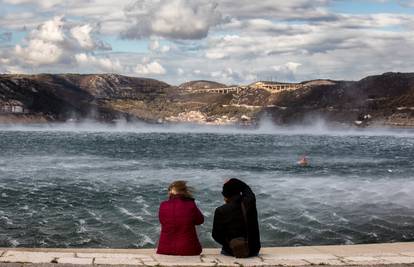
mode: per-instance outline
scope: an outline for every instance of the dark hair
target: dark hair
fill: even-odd
[[[168,188],[168,191],[171,191],[173,188],[177,195],[180,195],[186,198],[192,199],[193,197],[193,193],[192,195],[193,188],[187,186],[187,181],[178,180],[171,183]]]
[[[236,195],[240,195],[241,189],[239,180],[235,179],[236,178],[232,178],[223,184],[222,195],[227,198],[229,198]]]

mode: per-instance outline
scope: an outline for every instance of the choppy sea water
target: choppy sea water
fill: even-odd
[[[257,196],[261,235],[263,246],[282,246],[414,241],[414,131],[355,131],[308,129],[268,129],[264,130],[151,128],[140,125],[114,129],[105,127],[24,127],[0,128],[0,246],[45,247],[109,247],[116,248],[155,247],[160,229],[157,216],[159,203],[166,199],[166,189],[171,180],[186,179],[196,190],[195,196],[206,221],[198,230],[203,247],[217,246],[211,238],[211,231],[214,209],[224,202],[220,193],[223,181],[229,177],[238,177],[251,185]],[[298,167],[297,162],[301,154],[307,154],[311,163],[310,167]]]

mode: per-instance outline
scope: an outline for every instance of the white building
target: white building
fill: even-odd
[[[1,101],[0,99],[0,113],[14,113],[18,114],[21,113],[25,113],[26,111],[22,102],[15,100]]]

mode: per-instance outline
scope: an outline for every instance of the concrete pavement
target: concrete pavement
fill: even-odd
[[[292,247],[281,247],[263,248],[259,256],[246,259],[241,259],[220,255],[218,249],[204,249],[201,256],[173,256],[159,255],[152,249],[47,249],[35,248],[31,249],[25,248],[0,248],[0,266],[18,267],[27,266],[86,266],[112,266],[121,265],[126,266],[130,265],[139,266],[224,266],[236,267],[263,266],[305,266],[318,265],[341,266],[401,266],[414,265],[414,242],[408,243],[375,244],[365,245],[327,246]]]

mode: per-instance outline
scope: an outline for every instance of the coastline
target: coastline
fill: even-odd
[[[263,247],[259,256],[245,259],[241,259],[220,255],[218,249],[204,249],[200,256],[168,256],[155,254],[155,249],[113,249],[71,248],[0,248],[0,266],[11,266],[15,267],[30,266],[61,266],[65,265],[72,266],[158,266],[224,266],[238,267],[247,266],[313,266],[317,265],[332,266],[414,266],[414,242],[401,243],[372,244],[356,245],[315,246],[297,247]]]
[[[373,120],[366,123],[359,124],[358,121],[346,121],[341,122],[333,120],[322,119],[320,118],[313,121],[308,121],[304,123],[293,122],[289,123],[274,123],[266,117],[256,119],[252,119],[248,121],[239,121],[234,118],[223,118],[216,123],[215,121],[197,120],[189,120],[185,119],[172,121],[166,120],[153,121],[120,119],[107,121],[103,120],[98,120],[86,117],[82,119],[70,120],[59,120],[50,115],[38,114],[4,114],[0,113],[0,127],[16,126],[57,126],[63,125],[80,126],[90,124],[111,126],[112,125],[132,126],[136,125],[157,126],[191,126],[224,128],[229,127],[236,127],[242,129],[255,129],[260,128],[263,124],[267,126],[271,125],[280,128],[321,126],[329,128],[366,129],[382,129],[386,128],[393,129],[414,129],[414,119],[398,120]]]

